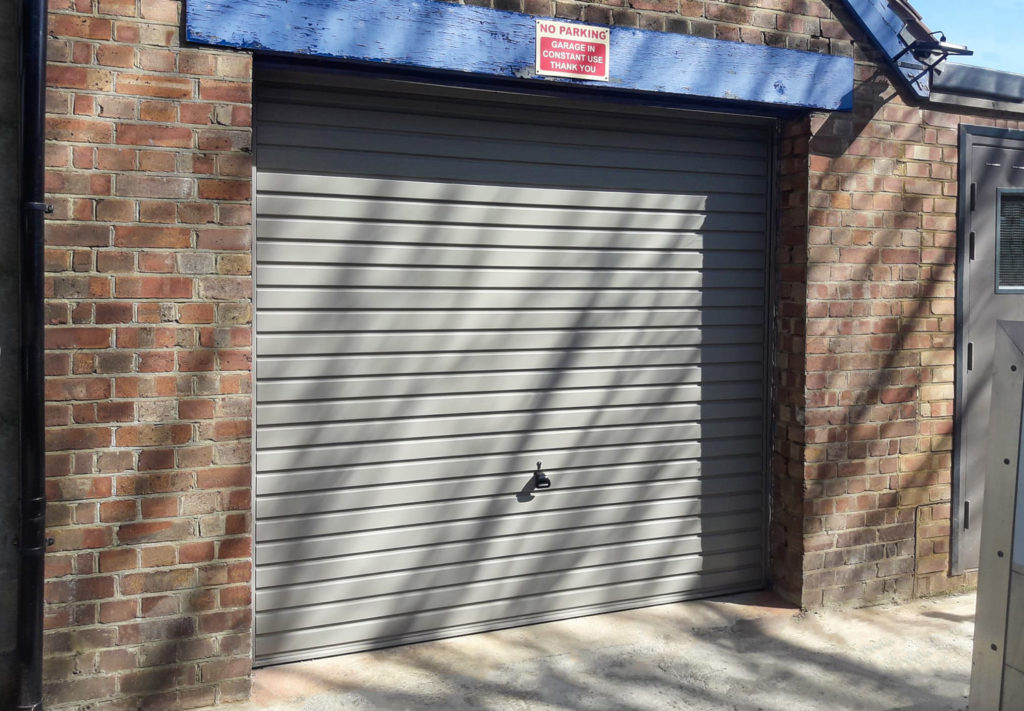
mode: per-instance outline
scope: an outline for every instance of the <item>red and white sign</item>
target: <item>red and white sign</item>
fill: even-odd
[[[609,80],[610,30],[606,27],[592,26],[537,19],[536,24],[536,70],[538,75],[554,76],[605,81]]]

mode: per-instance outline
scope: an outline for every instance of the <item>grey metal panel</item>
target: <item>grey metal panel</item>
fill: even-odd
[[[268,121],[263,124],[261,141],[278,149],[309,149],[310,145],[323,146],[322,155],[329,156],[335,152],[343,152],[356,163],[370,156],[386,160],[390,156],[447,162],[456,161],[490,161],[512,164],[525,163],[560,169],[570,166],[575,170],[610,169],[686,172],[691,174],[727,176],[738,174],[744,176],[736,183],[751,187],[743,191],[761,193],[747,176],[765,175],[766,166],[762,156],[749,158],[680,151],[642,151],[630,146],[620,148],[606,143],[600,150],[582,150],[577,146],[549,141],[538,143],[524,141],[512,142],[500,134],[483,137],[460,134],[453,121],[447,133],[434,132],[425,144],[422,123],[411,132],[381,131],[359,126],[356,130],[334,126],[324,127],[302,124],[279,124]]]
[[[734,523],[727,517],[707,518],[725,529],[717,532],[703,526],[699,535],[685,535],[685,520],[668,519],[564,531],[529,532],[523,535],[445,543],[427,547],[402,547],[348,555],[317,558],[296,563],[291,561],[275,564],[266,564],[261,567],[261,591],[274,592],[294,584],[338,579],[338,571],[343,569],[346,578],[406,571],[411,572],[428,570],[434,566],[457,564],[478,561],[487,562],[489,569],[495,569],[490,562],[551,553],[563,554],[572,550],[574,555],[587,555],[590,548],[641,542],[672,547],[670,553],[677,555],[758,547],[759,529],[733,530]]]
[[[740,231],[714,230],[715,221],[704,221],[697,232],[679,229],[654,231],[604,225],[579,230],[574,226],[517,226],[471,225],[454,223],[412,224],[366,220],[359,220],[359,244],[468,245],[483,247],[572,249],[580,253],[595,249],[640,250],[692,250],[713,247],[717,250],[756,250],[763,239],[763,230]],[[296,244],[307,243],[343,244],[352,238],[352,221],[284,217],[268,215],[262,218],[256,229],[261,244],[272,243]]]
[[[583,567],[606,566],[637,561],[674,558],[701,554],[706,557],[729,554],[734,550],[756,551],[758,547],[758,531],[734,533],[707,542],[692,538],[685,542],[670,540],[652,540],[630,543],[616,541],[603,545],[591,544],[579,550],[554,549],[537,554],[498,558],[494,556],[480,560],[471,559],[444,564],[431,558],[429,567],[383,573],[379,571],[363,576],[301,583],[293,579],[274,589],[264,588],[257,595],[257,605],[264,610],[281,610],[297,607],[301,608],[279,616],[261,631],[284,631],[296,625],[288,617],[303,617],[303,623],[312,622],[307,606],[328,604],[341,600],[403,591],[422,590],[437,586],[440,580],[446,587],[498,580],[509,577],[531,576]],[[320,611],[320,622],[333,623],[337,610],[325,605]],[[473,602],[467,599],[459,599],[460,604]],[[345,610],[346,616],[351,615],[351,610]],[[664,569],[657,574],[667,574]]]
[[[1013,567],[1010,577],[1009,593],[1007,599],[1006,639],[1005,664],[1016,669],[1024,674],[1024,573]],[[1018,504],[1023,492],[1018,491]],[[1017,519],[1014,523],[1021,525],[1021,520]],[[1017,545],[1014,541],[1014,551],[1016,555]],[[1024,696],[1019,698],[1024,701]]]
[[[451,373],[382,377],[328,378],[297,378],[269,381],[263,386],[268,401],[403,397],[407,396],[422,397],[426,395],[549,389],[554,385],[559,389],[605,388],[659,385],[677,383],[734,381],[749,377],[749,367],[739,364],[695,366],[688,365],[638,368],[634,366],[612,369],[537,370],[512,371],[508,370],[492,373]]]
[[[331,90],[269,82],[257,86],[257,435],[257,656],[261,662],[316,656],[624,604],[759,586],[763,580],[766,233],[770,150],[764,125],[715,125],[674,113],[672,119],[601,112],[581,123],[577,107],[494,105],[492,96],[455,93],[447,103],[421,94]],[[556,484],[550,490],[530,491],[538,459]]]
[[[581,518],[578,508],[496,517],[483,524],[475,519],[389,528],[329,533],[307,539],[261,540],[257,547],[257,561],[259,566],[319,559],[403,548],[423,548],[422,559],[429,562],[433,547],[459,542],[482,541],[488,546],[502,538],[526,538],[546,532],[555,532],[567,536],[607,528],[622,532],[622,539],[628,539],[633,527],[657,521],[670,522],[676,527],[670,534],[679,537],[743,529],[754,518],[761,504],[761,496],[757,492],[696,500],[643,501],[627,505],[600,507],[587,512],[585,526],[580,526]],[[335,571],[335,577],[345,572],[342,567]]]
[[[280,520],[325,514],[332,515],[337,511],[374,508],[377,515],[386,514],[388,508],[415,507],[416,515],[403,521],[408,524],[416,523],[415,517],[424,517],[426,521],[476,517],[476,508],[485,509],[492,515],[501,510],[514,510],[521,502],[516,497],[517,492],[530,478],[527,472],[512,476],[463,480],[444,480],[443,487],[435,483],[392,485],[297,494],[265,495],[261,501],[261,523],[289,523]],[[615,480],[614,472],[609,476],[567,475],[560,471],[557,476],[559,487],[531,504],[531,510],[538,511],[562,507],[611,505],[630,502],[639,497],[655,500],[730,493],[739,489],[757,490],[757,478],[747,473],[729,477],[721,476],[710,482],[697,478],[658,480],[624,484]],[[495,505],[495,496],[508,500]]]
[[[1012,667],[1007,666],[1004,673],[1002,693],[1003,704],[1000,711],[1014,711],[1021,707],[1021,701],[1024,700],[1024,672]]]
[[[350,471],[343,464],[324,467],[313,467],[307,470],[285,469],[301,483],[308,478],[326,480],[326,487],[357,486],[366,480],[400,484],[412,481],[449,479],[494,474],[511,477],[520,483],[532,472],[534,463],[520,453],[500,453],[485,457],[463,458],[445,458],[421,461],[415,460],[373,464]],[[701,462],[701,471],[706,472],[708,459],[714,457],[731,457],[742,458],[746,455],[757,454],[758,450],[748,438],[738,439],[720,438],[697,441],[682,441],[667,443],[651,443],[568,451],[560,450],[549,450],[543,453],[550,457],[572,456],[572,467],[615,467],[616,472],[624,465],[639,463],[656,462],[663,466],[678,460],[693,460]],[[268,464],[260,464],[259,473],[280,473]],[[560,467],[555,471],[564,471],[570,467]],[[529,438],[524,435],[524,444],[529,444]]]
[[[543,370],[565,367],[563,351],[520,350],[507,352],[471,352],[382,356],[303,356],[284,354],[276,356],[264,355],[261,361],[261,379],[268,380],[291,378],[300,373],[309,373],[321,377],[344,376],[355,377],[388,373],[395,375],[451,372],[457,370],[464,372],[518,370],[525,368]],[[572,369],[589,368],[653,367],[673,365],[721,364],[758,361],[762,355],[760,344],[705,346],[700,348],[606,349],[574,352],[571,364]],[[315,324],[303,319],[308,331],[316,331]],[[272,312],[267,314],[271,320],[277,315]]]
[[[673,386],[559,391],[554,388],[535,391],[415,398],[406,397],[370,400],[308,401],[260,404],[257,409],[257,424],[282,424],[302,422],[343,421],[413,417],[435,417],[459,414],[534,411],[553,409],[618,407],[664,403],[703,402],[714,400],[748,400],[761,396],[761,384],[752,379],[747,382],[715,384],[673,384]]]
[[[375,289],[345,288],[312,290],[296,286],[292,287],[263,287],[257,295],[257,308],[264,309],[271,318],[283,314],[312,319],[336,310],[395,309],[495,309],[514,302],[520,310],[544,309],[554,298],[562,308],[619,308],[627,304],[634,308],[675,308],[764,305],[763,290],[748,288],[624,290],[607,289],[597,292],[585,289],[451,289],[447,290]]]
[[[511,311],[472,309],[447,309],[443,310],[405,309],[306,311],[285,310],[268,312],[263,325],[268,333],[314,333],[324,331],[359,331],[385,320],[395,331],[442,331],[457,323],[462,331],[487,330],[499,320],[506,329],[524,330],[533,328],[554,329],[621,328],[657,328],[687,326],[722,326],[761,325],[764,308],[683,308],[663,309],[641,308],[593,308],[571,309],[518,309]]]
[[[764,223],[756,212],[765,202],[760,195],[752,201],[750,212],[731,212],[646,210],[642,211],[619,209],[614,211],[567,206],[529,206],[515,203],[517,191],[511,190],[500,203],[482,204],[453,199],[445,203],[372,199],[359,196],[352,198],[272,194],[262,195],[260,209],[275,217],[348,221],[381,221],[390,218],[395,221],[434,224],[487,224],[493,226],[515,226],[527,228],[550,228],[555,227],[605,229],[611,224],[629,230],[671,230],[677,232],[698,230],[710,222],[719,230],[755,230]]]
[[[274,615],[264,615],[257,622],[257,634],[280,632],[303,627],[317,627],[379,617],[383,607],[391,615],[414,615],[421,611],[453,606],[466,607],[495,600],[512,599],[570,589],[611,585],[623,582],[701,572],[705,566],[714,565],[728,569],[759,564],[758,550],[754,548],[739,552],[706,555],[661,556],[652,560],[640,560],[623,563],[605,562],[599,566],[588,566],[579,554],[571,554],[576,564],[568,561],[568,567],[552,572],[535,565],[534,570],[518,576],[460,584],[457,573],[451,586],[447,580],[448,568],[432,569],[427,575],[435,575],[434,585],[411,591],[399,586],[378,585],[372,578],[358,581],[366,586],[368,595],[381,596],[368,599],[358,593],[358,588],[346,592],[349,583],[310,584],[295,591],[303,593],[303,606],[296,609],[276,610]],[[265,596],[265,605],[282,604],[284,595]],[[609,549],[617,554],[630,553],[628,546]],[[422,585],[420,580],[411,584]]]
[[[639,443],[694,440],[700,438],[707,426],[701,423],[674,423],[614,428],[520,432],[494,435],[470,435],[459,437],[443,437],[346,443],[339,445],[310,445],[279,449],[260,449],[266,468],[278,470],[285,467],[299,469],[342,465],[366,465],[394,460],[410,461],[421,459],[475,457],[497,452],[517,452],[527,445],[532,451],[546,452],[604,445],[635,445]],[[730,424],[731,431],[739,436],[757,434],[759,422],[742,420]],[[385,424],[379,429],[387,430],[389,426]]]
[[[669,327],[761,325],[763,309],[750,308],[746,309],[673,309],[669,310],[584,308],[572,310],[467,310],[355,311],[315,314],[309,321],[317,321],[316,328],[303,328],[302,321],[291,313],[267,315],[267,328],[279,333],[332,331],[336,332],[365,331],[385,322],[394,331],[443,331],[458,323],[459,330],[488,330],[497,322],[502,323],[504,330],[659,328]]]
[[[292,286],[302,282],[311,287],[360,287],[391,288],[415,283],[427,288],[504,288],[524,289],[561,287],[587,289],[608,288],[639,288],[656,289],[670,284],[677,288],[697,288],[709,280],[723,282],[735,280],[748,281],[763,274],[763,269],[747,268],[752,273],[746,280],[742,280],[742,271],[729,269],[725,264],[718,268],[719,274],[714,274],[715,268],[687,270],[662,270],[658,269],[608,270],[597,277],[594,273],[564,269],[468,269],[454,267],[442,268],[399,266],[368,266],[357,269],[312,264],[299,271],[293,266],[259,264],[256,269],[258,282],[271,286]]]
[[[502,516],[517,517],[515,528],[521,532],[546,513],[569,512],[565,520],[578,522],[581,518],[580,511],[586,506],[588,518],[595,515],[604,507],[619,507],[618,518],[628,520],[635,505],[626,498],[629,494],[645,495],[644,486],[636,486],[625,491],[589,492],[588,496],[576,491],[564,491],[552,496],[538,496],[530,503],[531,515],[525,521],[522,514],[513,513],[524,508],[513,494],[496,503],[492,501],[459,501],[422,506],[397,507],[375,511],[357,511],[329,514],[308,514],[298,517],[262,520],[257,528],[257,541],[264,542],[303,537],[327,536],[347,532],[384,528],[399,529],[404,526],[453,524],[469,520],[478,535],[497,527]],[[661,499],[644,499],[648,510],[666,515],[698,515],[714,511],[718,513],[746,512],[757,499],[757,484],[753,483],[752,493],[719,494],[728,497],[728,501],[718,501],[709,493],[696,493],[690,496]],[[391,538],[394,545],[409,544],[410,540],[399,534]],[[737,516],[736,527],[751,523],[743,516]],[[749,484],[755,477],[747,477],[738,479]],[[487,518],[487,524],[481,524],[480,517]],[[733,483],[727,480],[722,485]]]
[[[953,94],[964,94],[1011,101],[1017,103],[1024,101],[1024,76],[1018,74],[991,69],[960,64],[946,61],[941,72],[937,72],[933,80],[932,89]]]
[[[448,460],[413,463],[407,462],[392,466],[351,468],[339,467],[314,468],[305,470],[263,471],[257,482],[259,495],[335,489],[396,483],[404,484],[413,483],[432,477],[432,481],[456,482],[481,477],[521,477],[531,473],[530,462],[518,460],[518,465],[507,457],[484,460],[478,465],[476,460]],[[756,471],[760,465],[754,451],[752,457],[728,446],[728,454],[717,460],[708,456],[696,457],[703,452],[691,443],[688,450],[673,451],[679,458],[650,460],[638,455],[636,450],[612,449],[592,450],[582,463],[596,469],[563,468],[558,470],[560,480],[586,470],[589,482],[595,470],[606,471],[620,483],[634,481],[647,481],[669,478],[728,475],[746,471]]]
[[[476,139],[490,139],[503,134],[510,140],[541,145],[570,146],[587,149],[603,145],[607,140],[609,130],[622,129],[624,133],[616,137],[616,144],[634,146],[662,154],[697,153],[710,160],[729,155],[766,158],[768,152],[764,140],[744,134],[743,126],[713,126],[706,122],[674,125],[660,131],[650,120],[642,132],[618,115],[613,114],[600,125],[564,124],[564,114],[553,114],[555,121],[546,121],[536,109],[504,111],[480,111],[481,105],[465,104],[456,110],[448,110],[443,122],[424,121],[423,112],[408,111],[411,97],[403,95],[390,110],[382,97],[361,97],[351,92],[342,100],[343,108],[332,106],[330,97],[322,95],[304,102],[300,93],[267,87],[261,97],[268,99],[260,108],[260,118],[266,123],[295,126],[300,129],[310,125],[374,134],[412,134],[419,136],[445,136],[453,134]],[[304,104],[313,110],[300,121],[296,120],[296,108]],[[518,120],[510,132],[500,129]],[[666,136],[673,139],[670,144],[665,141]]]
[[[753,213],[763,209],[765,197],[760,191],[748,196],[710,195],[704,191],[694,195],[590,190],[584,191],[487,184],[454,186],[445,182],[416,181],[262,172],[257,176],[256,187],[259,192],[280,196],[288,194],[344,198],[361,197],[370,200],[408,200],[449,203],[456,198],[462,203],[530,205],[540,207],[638,211],[642,210],[678,212],[685,211],[704,212],[713,209],[708,200],[735,200],[721,205],[719,209],[743,209]],[[322,215],[312,215],[313,220],[321,221]]]
[[[997,255],[998,196],[1000,189],[1024,190],[1024,141],[979,135],[970,137],[964,152],[965,176],[968,182],[961,190],[967,198],[961,209],[965,230],[960,281],[960,347],[957,357],[957,421],[956,465],[958,482],[955,539],[957,548],[956,567],[959,571],[978,567],[987,460],[993,361],[998,320],[1024,320],[1024,293],[997,293],[996,275]],[[974,210],[970,204],[970,184],[974,184]],[[974,250],[966,244],[973,233]],[[970,515],[965,517],[965,504],[969,507]]]
[[[260,262],[266,265],[306,265],[310,263],[325,265],[352,266],[382,265],[386,266],[478,268],[491,266],[500,268],[549,269],[559,268],[607,270],[612,264],[616,270],[654,269],[665,270],[695,270],[728,267],[755,269],[764,268],[764,257],[756,252],[712,251],[591,251],[577,250],[573,251],[506,249],[470,249],[463,247],[441,247],[418,245],[352,245],[344,247],[321,243],[288,243],[276,244],[268,241],[261,243]]]
[[[404,333],[381,331],[323,336],[316,334],[257,334],[257,355],[315,355],[341,353],[356,354],[381,353],[385,354],[552,349],[577,351],[583,349],[635,347],[655,348],[687,345],[699,347],[732,343],[751,344],[762,343],[764,338],[763,328],[752,326],[739,327],[687,326],[680,324],[674,329],[597,329],[565,331],[527,330],[512,332],[497,329],[484,331],[447,331]]]
[[[266,386],[268,401],[321,400],[341,400],[357,398],[373,398],[380,399],[410,397],[421,398],[437,394],[450,395],[479,393],[548,390],[555,388],[561,390],[636,387],[700,382],[707,383],[738,380],[749,376],[742,364],[698,367],[691,366],[651,368],[640,371],[634,368],[607,370],[537,371],[505,371],[493,374],[403,376],[390,378],[357,378],[353,379],[317,378],[268,381]]]
[[[311,626],[280,633],[260,633],[259,619],[273,619],[269,615],[257,617],[256,653],[260,658],[286,660],[289,653],[300,652],[292,660],[316,655],[317,648],[337,648],[335,653],[363,648],[367,645],[386,646],[408,640],[412,634],[424,630],[438,630],[431,636],[438,636],[441,630],[484,622],[490,627],[507,626],[504,621],[510,619],[526,624],[540,616],[547,618],[554,611],[563,610],[570,614],[575,609],[586,611],[593,607],[633,600],[640,602],[667,597],[688,597],[732,590],[750,585],[750,580],[759,575],[760,562],[752,559],[745,567],[715,569],[702,558],[691,558],[684,574],[615,582],[607,580],[587,588],[576,588],[529,596],[516,594],[513,590],[504,591],[512,596],[501,600],[454,606],[403,614],[402,610],[417,609],[422,601],[415,596],[401,601],[402,606],[377,605],[377,617],[326,627]],[[457,593],[449,599],[457,599]]]
[[[342,163],[355,174],[364,175],[388,174],[427,180],[442,178],[454,179],[461,174],[468,182],[479,183],[495,179],[496,175],[514,185],[537,184],[537,168],[532,165],[508,162],[495,166],[477,164],[460,159],[441,156],[418,156],[381,154],[369,151],[358,153],[325,150],[321,148],[306,148],[269,146],[261,150],[261,161],[264,157],[272,167],[294,162],[313,172],[329,173]],[[696,192],[706,188],[721,193],[757,193],[757,185],[765,183],[764,178],[735,177],[725,174],[692,175],[672,173],[666,170],[638,173],[631,182],[630,188],[644,191],[655,190],[666,183],[669,177],[676,176],[679,191]],[[553,185],[564,185],[574,181],[582,186],[592,187],[602,190],[614,190],[617,186],[613,179],[615,166],[595,166],[581,176],[582,169],[571,166],[554,164],[544,166],[543,183]]]

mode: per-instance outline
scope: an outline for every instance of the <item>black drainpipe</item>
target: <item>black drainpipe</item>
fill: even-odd
[[[23,223],[21,239],[21,447],[21,512],[17,647],[19,711],[42,711],[43,569],[45,546],[45,468],[43,370],[43,251],[44,213],[51,209],[44,203],[44,145],[47,0],[24,0],[21,4],[21,192]]]

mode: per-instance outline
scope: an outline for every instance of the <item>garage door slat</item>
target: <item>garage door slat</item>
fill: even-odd
[[[636,424],[621,427],[542,431],[534,430],[504,434],[482,434],[414,439],[347,442],[343,444],[305,444],[285,449],[260,448],[260,457],[268,467],[303,469],[338,465],[359,466],[385,462],[391,459],[414,460],[476,456],[505,452],[562,450],[608,445],[625,445],[632,446],[649,443],[729,436],[755,436],[762,431],[762,423],[758,420],[733,420],[727,422],[707,423]],[[379,429],[380,436],[386,436],[386,425]]]
[[[718,308],[719,309],[638,310],[582,309],[571,311],[549,311],[533,312],[511,311],[450,311],[442,312],[422,311],[410,312],[380,311],[366,312],[352,311],[340,314],[327,314],[319,317],[320,323],[316,331],[335,331],[339,332],[366,331],[386,325],[394,331],[444,331],[456,323],[461,330],[489,330],[499,321],[508,331],[541,329],[550,330],[623,329],[710,326],[731,326],[758,325],[763,322],[763,310]],[[273,333],[309,333],[300,320],[283,322],[272,314],[267,314],[266,318]]]
[[[510,352],[439,354],[356,356],[341,354],[314,356],[266,356],[259,361],[259,378],[265,382],[293,377],[297,373],[314,373],[321,377],[347,376],[356,377],[389,373],[394,375],[450,372],[455,369],[463,373],[530,369],[545,370],[566,366],[565,352],[554,350],[544,351],[522,350]],[[712,364],[751,363],[759,361],[763,348],[758,344],[743,346],[704,346],[699,349],[681,348],[580,350],[573,353],[567,370],[602,368],[652,367]]]
[[[576,511],[578,518],[585,513],[587,517],[603,506],[634,506],[638,495],[650,503],[672,501],[678,504],[682,516],[687,505],[694,505],[690,515],[703,511],[714,502],[714,494],[725,488],[738,486],[732,477],[716,477],[692,486],[693,491],[683,496],[672,496],[679,489],[654,487],[646,485],[629,485],[598,490],[592,489],[545,491],[524,504],[516,498],[515,491],[523,488],[531,479],[529,471],[519,476],[518,486],[513,486],[507,496],[482,500],[461,500],[445,502],[426,502],[412,506],[379,507],[363,510],[347,510],[317,514],[298,514],[289,517],[261,518],[256,527],[256,538],[260,542],[290,538],[324,536],[342,532],[419,525],[431,522],[448,522],[484,518],[490,522],[504,515],[516,515],[526,508],[535,516],[543,512]],[[746,496],[756,495],[757,475],[734,477],[740,484],[754,480],[753,487],[721,494],[726,497],[725,510],[748,510],[750,503]],[[478,530],[486,530],[486,524],[478,524]]]
[[[290,649],[349,644],[372,640],[378,644],[390,640],[408,639],[411,632],[464,625],[477,622],[510,619],[527,620],[531,614],[542,614],[561,609],[579,609],[633,599],[638,601],[668,595],[676,599],[686,599],[687,593],[706,596],[709,591],[729,591],[743,586],[757,570],[756,562],[738,568],[704,568],[705,560],[694,558],[674,568],[687,572],[648,579],[631,579],[615,582],[604,581],[587,588],[573,588],[530,596],[512,591],[507,599],[472,604],[466,603],[451,607],[402,615],[403,608],[388,611],[384,604],[374,603],[382,612],[382,617],[333,627],[314,626],[273,634],[257,631],[256,654],[271,655]],[[407,602],[407,608],[416,607],[421,601],[415,597]],[[726,565],[733,561],[727,558]]]
[[[406,333],[381,332],[337,335],[332,337],[323,337],[316,334],[257,334],[256,355],[316,355],[338,353],[379,353],[383,354],[485,351],[490,352],[519,347],[523,350],[546,349],[568,349],[575,350],[601,348],[642,347],[646,348],[735,344],[755,344],[763,342],[763,329],[755,327],[706,327],[659,329],[551,331],[461,331]]]
[[[375,265],[423,268],[475,268],[492,267],[506,269],[514,268],[547,270],[560,268],[633,270],[638,269],[675,270],[700,270],[726,267],[760,269],[764,264],[764,253],[749,251],[651,251],[591,250],[580,252],[554,250],[474,249],[462,246],[408,246],[285,242],[261,244],[258,255],[259,264],[268,266],[310,262],[341,267],[360,265]]]
[[[765,159],[766,149],[763,141],[743,140],[743,132],[705,124],[695,130],[685,125],[675,126],[671,132],[661,131],[638,132],[620,117],[610,113],[599,128],[577,124],[570,129],[558,122],[543,121],[543,112],[530,111],[527,115],[521,107],[510,106],[499,113],[493,111],[472,116],[480,107],[469,103],[463,104],[458,114],[449,111],[444,122],[425,122],[421,113],[410,111],[407,103],[400,104],[404,110],[397,112],[386,111],[387,101],[377,96],[360,106],[360,96],[349,94],[340,108],[332,104],[330,97],[318,97],[315,103],[304,103],[302,97],[293,92],[282,94],[271,89],[269,96],[290,102],[287,106],[270,101],[262,107],[261,118],[278,125],[313,125],[354,130],[380,131],[385,125],[393,131],[426,135],[456,135],[490,139],[503,134],[515,140],[545,144],[550,143],[589,149],[607,139],[607,131],[617,124],[628,132],[618,140],[636,148],[668,153],[682,152],[681,147],[691,147],[690,152],[702,152],[708,156],[733,155]],[[296,101],[314,110],[302,115],[303,122],[296,122]],[[516,114],[526,120],[511,124],[515,130],[503,132],[499,126],[512,123]],[[666,145],[666,136],[683,142]],[[475,118],[487,118],[485,123]]]
[[[510,463],[509,458],[493,457],[479,461],[451,460],[445,462],[409,463],[387,467],[332,467],[304,470],[264,471],[257,481],[257,496],[287,493],[338,489],[420,481],[430,474],[438,481],[494,477],[506,478],[531,473],[534,462],[522,460]],[[621,456],[607,456],[612,450],[591,450],[581,454],[582,468],[559,468],[560,476],[575,475],[593,466],[596,472],[617,472],[618,481],[654,481],[664,478],[677,478],[724,475],[757,470],[760,466],[758,458],[733,451],[730,456],[719,458],[707,457],[697,458],[692,455],[700,452],[689,442],[691,449],[679,460],[637,460],[635,451],[626,450]],[[422,469],[428,474],[420,475]]]
[[[691,195],[680,194],[585,190],[542,189],[518,186],[421,181],[386,180],[341,176],[262,172],[257,175],[256,188],[261,194],[287,195],[291,194],[395,200],[413,200],[433,202],[446,202],[456,199],[468,203],[545,206],[563,208],[569,207],[608,210],[620,209],[680,212],[695,211],[705,212],[735,208],[749,212],[760,212],[763,208],[763,195],[749,196],[715,206],[709,201],[730,199],[733,194],[711,195],[704,191]],[[322,216],[316,214],[315,219],[321,220]]]
[[[371,398],[420,397],[436,394],[452,395],[466,393],[593,388],[611,388],[689,383],[711,383],[740,380],[750,376],[749,365],[741,364],[667,366],[640,368],[635,366],[609,369],[503,371],[499,373],[431,374],[384,377],[301,377],[315,375],[315,370],[296,370],[292,378],[263,383],[262,387],[268,401]]]
[[[760,532],[755,530],[705,538],[666,539],[630,543],[618,541],[603,546],[595,543],[578,550],[561,548],[533,554],[496,558],[491,550],[483,560],[465,559],[448,564],[439,563],[428,551],[419,551],[421,567],[389,572],[374,570],[364,575],[333,579],[302,581],[284,578],[280,587],[263,589],[256,597],[261,610],[276,612],[352,598],[373,596],[399,590],[407,591],[422,590],[438,585],[441,580],[445,586],[471,584],[503,578],[571,570],[580,567],[604,566],[648,560],[655,558],[678,558],[684,556],[701,555],[713,564],[722,563],[720,556],[758,550],[762,542]],[[279,621],[276,632],[293,624],[286,618]]]
[[[344,509],[416,506],[422,508],[440,503],[446,505],[457,500],[468,504],[475,500],[493,497],[518,500],[531,480],[531,472],[516,472],[505,476],[467,479],[445,479],[427,484],[394,484],[313,492],[264,495],[259,498],[260,515],[264,520],[322,514]],[[605,505],[605,495],[615,500],[624,493],[628,495],[641,490],[644,497],[654,499],[721,493],[723,487],[756,489],[758,473],[750,471],[729,475],[676,478],[677,472],[668,467],[666,472],[641,483],[624,481],[615,469],[604,472],[548,471],[558,480],[560,497],[574,496],[573,505]],[[600,495],[594,500],[584,489],[599,491]],[[556,505],[559,497],[544,494]],[[737,478],[752,480],[744,483]],[[511,500],[502,503],[512,506]]]
[[[763,304],[763,290],[749,289],[725,289],[603,290],[597,293],[591,290],[546,288],[526,290],[470,289],[425,289],[421,291],[412,289],[330,288],[273,287],[267,286],[258,291],[256,306],[263,312],[271,314],[278,310],[308,310],[313,311],[338,309],[393,308],[507,308],[510,304],[521,310],[537,310],[555,299],[566,308],[616,308],[628,303],[638,308],[685,308],[703,304],[711,307]]]
[[[632,580],[700,571],[704,567],[726,569],[756,564],[760,556],[756,539],[751,546],[736,551],[708,549],[699,552],[678,554],[665,542],[629,544],[555,553],[531,558],[465,565],[438,566],[422,571],[300,585],[284,590],[267,591],[258,596],[258,604],[266,612],[257,628],[257,634],[280,632],[294,628],[335,624],[377,616],[376,607],[390,608],[389,614],[399,614],[450,606],[454,600],[463,605],[594,585],[599,579],[611,584]],[[393,595],[394,589],[404,591],[399,595]],[[353,600],[339,605],[338,600]]]
[[[484,394],[468,394],[419,398],[405,397],[401,398],[270,403],[258,405],[257,424],[288,424],[304,422],[371,420],[416,417],[435,417],[460,414],[492,414],[506,411],[517,412],[539,410],[579,409],[663,403],[668,404],[715,401],[748,400],[760,396],[760,382],[748,382],[695,385],[691,384],[677,384],[660,387],[617,388],[613,390],[534,391]]]
[[[487,161],[474,162],[452,157],[433,155],[383,154],[370,151],[337,151],[321,148],[268,145],[260,149],[260,159],[272,168],[292,163],[311,173],[333,173],[341,163],[351,175],[366,177],[388,175],[431,181],[462,175],[462,179],[476,185],[499,179],[501,183],[514,186],[527,185],[573,186],[601,190],[623,189],[616,178],[615,169],[602,166],[584,168],[579,166],[549,164],[540,167],[526,163]],[[764,196],[765,175],[688,174],[667,170],[632,171],[628,189],[647,192],[657,190],[672,178],[674,191],[685,194],[702,192]],[[538,177],[538,167],[544,169]]]
[[[695,141],[689,150],[651,150],[647,148],[604,144],[601,150],[580,151],[577,146],[550,140],[531,141],[525,140],[513,142],[497,134],[483,136],[457,132],[457,127],[452,125],[449,132],[434,131],[427,142],[421,125],[409,131],[375,126],[350,127],[342,125],[324,126],[303,122],[299,131],[294,120],[286,123],[267,122],[263,124],[261,142],[280,148],[306,148],[311,144],[323,146],[350,156],[372,151],[377,155],[423,156],[427,158],[491,163],[520,162],[544,168],[570,165],[578,170],[601,169],[686,172],[693,174],[763,175],[766,168],[764,156],[747,157],[703,152]]]
[[[297,583],[314,583],[327,580],[346,579],[404,571],[422,571],[436,566],[505,560],[580,549],[585,554],[589,547],[636,543],[654,543],[673,546],[672,552],[677,555],[710,551],[734,550],[760,545],[761,533],[759,529],[736,530],[728,517],[707,518],[709,524],[693,534],[693,526],[684,521],[662,520],[622,525],[599,526],[563,531],[535,533],[424,546],[416,545],[387,550],[331,556],[304,561],[261,565],[261,590],[273,591]]]
[[[493,518],[485,528],[477,521],[467,520],[404,526],[397,529],[371,529],[323,535],[304,539],[260,540],[257,549],[257,566],[312,561],[325,558],[475,542],[485,545],[508,538],[527,538],[548,533],[576,534],[607,528],[622,532],[622,540],[631,540],[634,535],[642,539],[647,529],[633,527],[651,525],[668,535],[686,536],[746,529],[739,519],[749,522],[754,518],[760,503],[757,495],[739,495],[707,499],[698,507],[693,500],[680,503],[676,500],[634,503],[626,506],[607,506],[593,509],[583,522],[575,509],[516,514]]]
[[[264,243],[281,244],[303,243],[388,245],[395,244],[434,246],[457,245],[490,248],[555,250],[559,249],[590,250],[640,250],[655,251],[699,250],[707,246],[720,251],[757,250],[757,245],[763,242],[763,230],[742,231],[713,229],[715,221],[702,223],[699,233],[676,229],[657,231],[638,230],[606,224],[584,230],[573,227],[505,227],[488,225],[436,224],[410,224],[394,221],[389,222],[366,220],[358,221],[358,231],[353,232],[353,221],[285,217],[266,215],[257,225],[256,232],[261,248]],[[759,205],[745,197],[733,209],[753,209]]]
[[[391,200],[261,194],[258,198],[260,211],[278,218],[310,218],[351,221],[353,230],[358,230],[359,221],[378,222],[382,220],[431,225],[469,225],[508,226],[549,229],[562,227],[577,230],[583,228],[607,229],[611,227],[642,231],[669,230],[679,232],[699,230],[710,221],[719,230],[740,231],[764,228],[764,216],[757,208],[764,206],[756,199],[743,201],[749,212],[722,211],[716,212],[702,210],[698,212],[603,210],[578,208],[499,204],[487,205],[454,202],[446,204]],[[353,232],[349,239],[358,238],[358,232]]]

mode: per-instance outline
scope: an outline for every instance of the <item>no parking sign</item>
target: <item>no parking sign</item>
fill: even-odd
[[[610,28],[544,20],[536,20],[536,74],[583,79],[609,81],[609,60]]]

